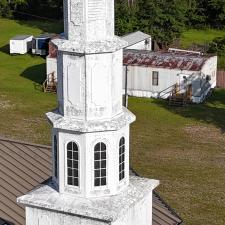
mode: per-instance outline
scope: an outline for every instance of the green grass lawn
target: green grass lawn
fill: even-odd
[[[174,109],[168,106],[168,103],[162,100],[130,98],[129,107],[137,116],[137,122],[132,126],[131,133],[131,164],[140,175],[161,180],[161,184],[158,190],[165,199],[177,210],[188,225],[220,225],[225,224],[225,193],[224,189],[225,183],[225,102],[225,90],[217,90],[206,104],[195,105],[184,108],[180,108]]]
[[[58,24],[51,24],[43,22],[16,21],[4,19],[0,19],[0,97],[0,111],[1,115],[0,124],[0,132],[2,136],[17,138],[33,142],[49,143],[50,138],[49,127],[46,121],[44,113],[50,110],[56,106],[56,96],[53,94],[45,94],[39,90],[36,89],[35,86],[42,83],[46,78],[45,65],[45,60],[40,57],[35,57],[30,55],[14,56],[9,55],[9,39],[18,34],[28,34],[37,35],[44,32],[48,32],[48,27],[50,28],[49,33],[54,31],[59,32],[62,30]]]
[[[225,225],[225,133],[225,90],[217,90],[205,104],[176,109],[170,108],[166,102],[161,100],[134,98],[129,99],[129,109],[137,115],[137,121],[131,126],[131,163],[133,167],[140,175],[160,180],[161,184],[158,190],[165,199],[182,217],[187,225]],[[52,31],[61,32],[61,26],[39,22],[25,22],[0,19],[0,114],[0,136],[8,137],[43,144],[50,144],[50,128],[44,114],[56,107],[56,94],[45,94],[35,87],[45,80],[45,61],[41,58],[28,55],[22,56],[9,56],[7,43],[11,37],[18,34],[37,34],[48,31],[49,26]]]
[[[206,29],[204,30],[203,30],[191,29],[184,32],[181,37],[181,45],[183,48],[187,48],[191,46],[193,43],[196,44],[203,44],[211,42],[214,39],[218,37],[222,37],[225,36],[225,30]]]

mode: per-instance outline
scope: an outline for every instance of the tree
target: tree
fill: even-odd
[[[185,0],[166,0],[168,1],[160,0],[138,0],[139,7],[138,20],[140,25],[140,29],[145,32],[151,34],[157,42],[161,48],[165,48],[181,35],[182,32],[185,27],[186,17],[185,18],[187,7]]]
[[[225,0],[187,0],[189,4],[190,3],[188,8],[187,15],[189,25],[196,27],[197,26],[203,28],[207,26],[207,27],[220,28],[224,28],[225,26]]]
[[[205,1],[206,8],[206,12],[208,16],[208,22],[211,26],[219,28],[224,28],[225,26],[225,0],[208,0],[210,1]]]
[[[10,10],[9,9],[9,5],[7,0],[0,0],[0,17],[3,16],[7,16],[9,14]]]
[[[187,25],[190,27],[200,27],[205,26],[206,22],[206,18],[204,5],[202,0],[187,0],[187,12],[186,10]]]
[[[7,17],[11,16],[12,10],[16,10],[18,5],[27,4],[27,1],[29,0],[0,0],[0,16],[4,16]]]
[[[138,6],[133,0],[131,5],[129,1],[128,2],[123,0],[117,0],[115,3],[116,13],[115,22],[116,22],[115,26],[116,34],[121,36],[122,35],[132,32],[138,29],[138,19],[137,15],[138,11]]]
[[[225,36],[223,37],[216,38],[210,43],[208,53],[218,54],[217,55],[219,56],[218,61],[218,67],[221,68],[225,69]]]

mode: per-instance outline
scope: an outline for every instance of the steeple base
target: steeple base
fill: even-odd
[[[152,191],[159,185],[159,181],[130,176],[130,185],[123,191],[120,194],[103,198],[81,198],[68,195],[59,194],[52,185],[51,182],[38,188],[24,196],[18,198],[18,202],[26,205],[26,225],[107,225],[148,225],[152,225]]]

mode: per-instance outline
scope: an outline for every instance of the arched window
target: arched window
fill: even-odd
[[[57,137],[58,136],[54,135],[54,174],[55,178],[58,178],[58,144]]]
[[[67,171],[68,185],[77,186],[79,186],[79,152],[77,144],[75,142],[71,142],[67,144]]]
[[[106,146],[104,143],[100,142],[101,143],[96,144],[94,148],[94,186],[102,186],[106,185],[106,158],[107,160],[106,153]]]
[[[119,145],[119,181],[123,180],[125,177],[125,139],[123,136],[120,140]]]

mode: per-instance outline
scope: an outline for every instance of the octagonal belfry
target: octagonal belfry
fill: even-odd
[[[53,127],[52,134],[52,151],[53,175],[51,181],[28,194],[19,198],[18,201],[26,205],[27,219],[27,225],[34,225],[35,220],[37,225],[101,225],[105,224],[124,225],[151,225],[152,211],[152,190],[158,185],[158,181],[135,177],[130,179],[129,172],[129,134],[130,124],[135,120],[135,116],[127,109],[122,106],[122,96],[123,48],[128,44],[114,35],[114,0],[64,0],[65,39],[56,39],[52,41],[58,50],[58,56],[57,60],[58,66],[58,107],[55,111],[47,113],[48,119]]]

